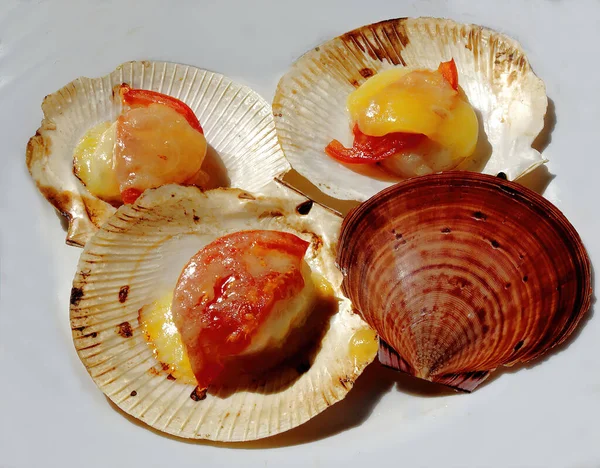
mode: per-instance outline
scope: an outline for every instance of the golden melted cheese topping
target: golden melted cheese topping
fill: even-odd
[[[478,140],[478,120],[474,110],[461,90],[455,90],[438,71],[406,68],[394,68],[377,73],[349,95],[347,107],[352,120],[364,134],[372,136],[382,136],[396,132],[423,134],[442,148],[447,150],[452,159],[459,160],[471,155],[474,151]]]
[[[102,122],[89,130],[80,140],[74,151],[74,171],[76,175],[93,195],[109,203],[117,203],[121,200],[119,184],[117,180],[114,165],[114,151],[116,135],[116,123]]]
[[[170,292],[159,299],[145,306],[140,310],[139,319],[147,340],[159,362],[168,368],[168,372],[175,378],[183,382],[195,385],[196,381],[180,335],[173,320],[171,309],[174,292]],[[310,313],[316,302],[316,297],[329,298],[334,296],[333,289],[326,279],[316,273],[310,273],[310,269],[303,269],[303,275],[308,286],[292,301],[282,301],[277,306],[279,313],[271,315],[275,318],[270,320],[253,339],[252,343],[244,354],[258,352],[269,346],[276,346],[286,336],[290,326],[300,326],[305,316]],[[354,355],[358,357],[365,353],[364,336],[360,334],[353,345]]]

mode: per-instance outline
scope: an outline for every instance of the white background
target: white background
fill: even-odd
[[[68,299],[79,250],[64,245],[65,234],[55,213],[34,187],[25,167],[25,145],[40,124],[42,98],[80,75],[101,76],[126,60],[147,59],[175,61],[221,72],[254,88],[270,101],[279,78],[296,57],[325,40],[360,25],[394,17],[429,15],[485,25],[509,34],[522,43],[535,70],[545,81],[556,112],[556,124],[545,152],[551,173],[556,175],[544,194],[561,208],[583,236],[593,262],[600,259],[600,219],[598,208],[600,157],[598,141],[600,114],[599,83],[600,1],[380,1],[376,0],[224,1],[114,1],[80,2],[0,0],[0,278],[0,467],[192,466],[305,467],[345,466],[468,467],[600,467],[600,318],[592,314],[574,340],[536,365],[503,374],[471,395],[438,395],[438,391],[376,367],[370,367],[346,400],[297,430],[261,443],[225,446],[184,442],[161,436],[133,422],[115,410],[93,384],[74,352],[68,320]]]

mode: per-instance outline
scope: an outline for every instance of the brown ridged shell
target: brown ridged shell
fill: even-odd
[[[576,230],[556,207],[539,195],[517,184],[484,174],[461,172],[448,172],[411,179],[384,190],[354,210],[343,222],[338,255],[338,264],[345,276],[343,289],[368,323],[377,330],[383,342],[379,356],[383,363],[418,377],[471,392],[497,367],[535,359],[567,338],[590,307],[592,292],[590,259]]]

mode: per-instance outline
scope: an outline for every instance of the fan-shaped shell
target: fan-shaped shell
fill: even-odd
[[[436,69],[441,62],[454,58],[459,72],[459,82],[479,117],[480,135],[476,151],[459,168],[493,174],[504,172],[511,181],[544,162],[540,154],[530,146],[543,127],[547,103],[544,83],[533,72],[522,48],[516,41],[502,34],[479,26],[457,23],[451,20],[430,18],[404,18],[385,21],[361,27],[324,43],[303,55],[280,80],[273,104],[277,134],[285,154],[293,168],[329,195],[337,198],[363,201],[396,182],[362,166],[346,166],[328,157],[324,152],[325,146],[334,138],[351,147],[352,141],[346,103],[348,95],[369,77],[384,69],[403,66]]]
[[[73,151],[79,140],[90,128],[99,123],[116,119],[121,110],[121,101],[113,97],[113,86],[124,83],[136,88],[152,90],[173,96],[188,104],[197,115],[203,127],[208,143],[216,152],[226,170],[230,185],[252,191],[260,189],[290,167],[282,154],[275,134],[271,108],[256,92],[220,74],[185,65],[163,62],[140,61],[123,63],[109,74],[100,78],[79,78],[44,99],[42,106],[44,117],[42,124],[27,146],[27,166],[40,191],[69,221],[67,244],[82,246],[115,211],[113,206],[93,196],[73,173]]]
[[[375,357],[375,349],[370,355],[353,353],[350,343],[355,333],[368,327],[352,309],[350,301],[342,295],[340,288],[342,277],[335,265],[334,252],[341,219],[316,205],[306,214],[310,204],[306,199],[281,188],[271,196],[255,195],[235,189],[217,189],[203,193],[195,187],[166,186],[146,191],[134,205],[121,206],[86,245],[81,257],[73,284],[70,312],[74,343],[81,360],[100,389],[124,411],[157,429],[181,437],[228,441],[252,440],[276,434],[298,426],[344,397],[362,371]],[[312,243],[305,258],[312,269],[326,278],[335,291],[336,305],[329,315],[311,359],[304,368],[284,366],[243,388],[223,387],[210,388],[206,399],[198,401],[194,386],[172,378],[162,367],[148,345],[138,321],[138,310],[172,290],[183,268],[191,256],[214,239],[228,233],[247,229],[272,229],[290,232]]]
[[[520,185],[482,174],[463,172],[449,172],[415,178],[386,189],[357,208],[343,221],[337,262],[344,273],[343,290],[368,322],[388,345],[380,348],[380,361],[418,377],[471,391],[497,367],[535,359],[568,337],[591,306],[590,260],[580,238],[573,227],[558,209],[542,197]]]

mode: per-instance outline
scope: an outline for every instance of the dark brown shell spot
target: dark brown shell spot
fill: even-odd
[[[313,206],[313,202],[312,200],[308,200],[298,205],[296,208],[297,213],[301,215],[308,215],[310,212]]]
[[[353,79],[349,80],[350,84],[354,87],[357,88],[361,85],[359,83],[356,79]]]
[[[485,323],[482,327],[482,331],[484,334],[489,332],[490,327],[486,324]]]
[[[451,233],[451,229],[447,227],[446,227],[442,229],[441,228],[441,232],[445,234],[447,234]]]
[[[515,345],[514,350],[515,352],[519,350],[523,346],[524,342],[522,339],[521,341],[520,341]]]
[[[118,294],[119,300],[120,303],[124,303],[127,299],[129,291],[129,289],[130,289],[128,285],[124,285],[126,286],[121,287]]]
[[[167,377],[168,380],[175,381],[176,379],[172,374],[168,374]]]
[[[70,298],[70,304],[74,306],[77,306],[84,295],[82,288],[74,287],[73,287],[71,291]]]
[[[527,281],[528,283],[528,277],[526,274],[522,279],[522,281],[526,283]]]
[[[506,283],[504,287],[506,288],[504,289],[509,289],[511,287],[511,283]]]
[[[125,338],[129,338],[133,335],[133,331],[131,326],[129,322],[125,321],[117,326],[117,332],[121,337]]]
[[[92,333],[85,335],[84,334],[84,338],[89,338],[87,337],[96,338],[97,336],[97,332],[92,332]]]
[[[256,200],[256,198],[252,195],[246,192],[242,192],[244,193],[240,193],[238,196],[239,199],[250,200]]]
[[[496,249],[500,247],[500,246],[499,242],[495,240],[491,240],[491,243],[492,247]]]
[[[503,172],[499,172],[497,175],[498,178],[505,180],[507,180],[507,175]]]
[[[131,397],[133,397],[137,396],[137,391],[133,390],[130,394]]]
[[[206,389],[201,389],[197,386],[192,392],[189,397],[194,401],[200,401],[206,399],[207,393]]]
[[[486,220],[487,218],[487,216],[483,213],[480,211],[475,211],[472,216],[473,216],[474,219],[479,220]]]
[[[200,219],[200,217],[196,215],[193,216],[193,221],[196,222],[198,222]]]
[[[366,68],[362,68],[359,72],[362,77],[367,78],[368,78],[374,75],[375,74],[373,70],[371,68],[365,67]]]

